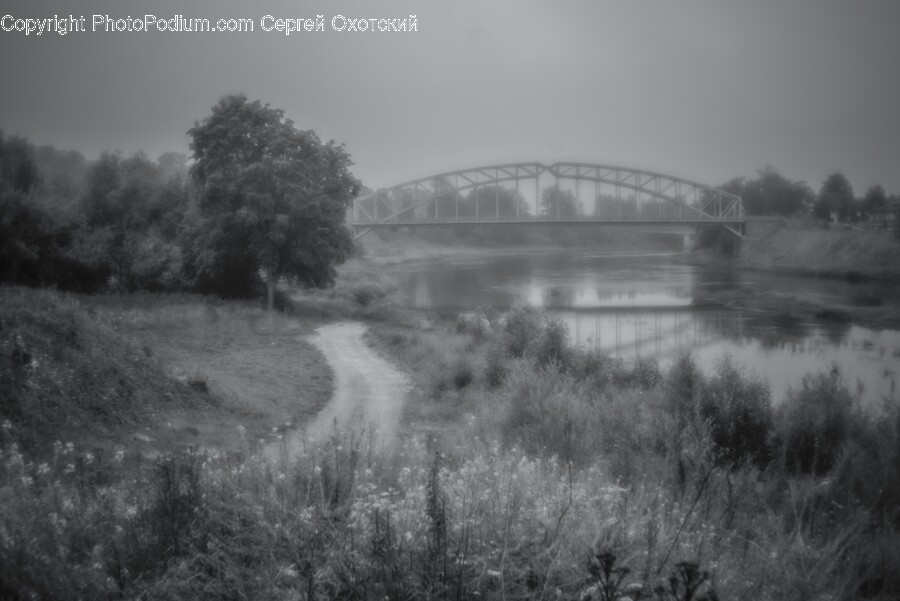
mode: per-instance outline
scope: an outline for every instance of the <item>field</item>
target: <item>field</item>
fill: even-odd
[[[873,413],[860,412],[837,371],[809,375],[802,387],[774,403],[766,386],[725,359],[713,375],[704,377],[687,355],[665,373],[646,361],[633,366],[566,347],[564,327],[527,308],[503,315],[488,309],[459,319],[398,309],[372,264],[356,261],[345,268],[334,290],[282,298],[283,311],[271,318],[257,307],[188,296],[76,297],[19,289],[2,289],[0,464],[0,597],[14,599],[667,599],[897,599],[900,591],[900,411],[890,404]],[[368,343],[413,381],[396,444],[386,450],[360,429],[336,430],[324,441],[287,446],[287,437],[327,402],[333,383],[328,365],[306,337],[321,324],[349,318],[369,325]]]

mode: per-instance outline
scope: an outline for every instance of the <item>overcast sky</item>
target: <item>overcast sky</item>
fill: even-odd
[[[723,1],[651,0],[511,1],[473,0],[261,1],[252,4],[230,0],[140,2],[120,0],[3,0],[0,14],[21,18],[85,15],[89,32],[32,36],[0,30],[0,130],[96,157],[103,150],[144,151],[153,158],[166,151],[189,152],[187,131],[224,94],[241,92],[281,109],[302,129],[313,129],[323,138],[345,143],[355,163],[354,172],[369,187],[383,187],[441,171],[514,160],[576,160],[650,169],[715,185],[771,164],[788,177],[807,181],[816,191],[830,171],[845,172],[858,195],[877,182],[900,194],[900,2],[889,0]],[[254,33],[91,33],[92,14],[138,17],[148,13],[167,20],[175,16],[253,19]],[[416,14],[418,32],[338,32],[331,30],[331,17],[401,18]],[[260,30],[261,17],[314,17],[325,16],[325,31],[286,35]]]

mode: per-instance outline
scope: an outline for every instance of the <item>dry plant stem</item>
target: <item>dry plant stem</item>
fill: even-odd
[[[697,493],[692,503],[684,517],[680,525],[672,542],[668,548],[665,555],[657,568],[656,577],[659,577],[664,567],[668,561],[684,529],[694,510],[701,499],[711,476],[716,467],[710,466],[699,485]]]

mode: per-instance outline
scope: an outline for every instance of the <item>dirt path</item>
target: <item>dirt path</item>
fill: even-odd
[[[393,439],[399,426],[402,410],[409,384],[404,374],[369,348],[363,339],[366,328],[364,324],[356,322],[340,322],[319,327],[309,339],[325,356],[334,373],[334,394],[326,406],[305,428],[306,438],[314,440],[332,434],[335,422],[342,429],[347,428],[364,432],[374,431],[377,441],[386,442]]]

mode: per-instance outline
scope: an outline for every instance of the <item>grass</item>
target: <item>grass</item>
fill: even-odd
[[[132,342],[119,333],[120,323],[94,310],[88,310],[73,298],[54,293],[0,287],[0,304],[4,309],[0,324],[0,420],[5,419],[18,424],[20,444],[28,451],[46,452],[53,441],[70,432],[80,433],[82,441],[100,445],[121,427],[135,427],[150,417],[151,412],[170,406],[202,407],[216,404],[215,399],[184,382],[167,378],[164,369],[149,347]]]
[[[463,319],[403,314],[376,294],[363,303],[351,292],[367,282],[351,278],[340,292],[317,294],[275,329],[299,323],[291,335],[301,335],[316,322],[307,313],[346,303],[353,316],[376,310],[369,341],[406,370],[414,380],[404,433],[393,449],[376,448],[366,433],[336,432],[326,442],[306,442],[274,458],[246,428],[235,453],[179,451],[151,460],[134,448],[99,449],[60,441],[39,454],[23,447],[33,433],[28,421],[10,413],[0,432],[0,598],[285,599],[607,599],[824,599],[895,599],[900,593],[900,578],[894,568],[900,558],[900,409],[889,403],[877,414],[859,412],[838,372],[812,375],[775,406],[764,384],[728,360],[706,376],[686,354],[664,373],[650,361],[632,365],[565,347],[565,328],[528,310],[502,316],[485,310]],[[94,313],[51,296],[59,314],[72,317],[80,347],[103,331],[107,355],[118,347],[150,357],[157,386],[173,386],[203,403],[202,381],[214,394],[217,378],[203,379],[202,369],[181,384],[158,362],[158,340],[184,330],[184,349],[261,338],[266,321],[254,308],[157,298],[135,299],[137,306],[95,304]],[[24,370],[24,352],[44,356],[35,342],[4,348],[4,359]],[[65,338],[69,329],[57,325],[40,330]],[[4,321],[3,340],[18,341]]]

